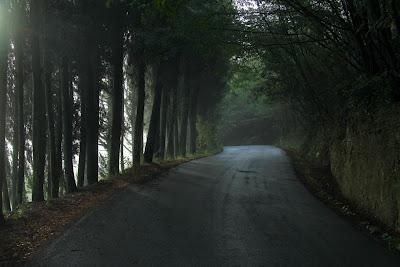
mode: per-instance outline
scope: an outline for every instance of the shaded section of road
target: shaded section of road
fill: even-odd
[[[165,176],[149,184],[141,186],[130,186],[105,205],[93,211],[72,227],[61,237],[50,244],[33,259],[29,266],[126,266],[130,265],[145,266],[400,266],[400,257],[391,254],[378,244],[358,232],[311,195],[296,178],[289,160],[283,151],[277,148],[268,146],[250,146],[246,147],[226,147],[223,153],[184,164],[172,170]]]

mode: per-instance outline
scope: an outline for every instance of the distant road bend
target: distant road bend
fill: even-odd
[[[164,177],[143,186],[130,186],[105,205],[94,210],[69,229],[59,238],[51,243],[35,256],[28,266],[297,266],[400,266],[400,258],[391,254],[382,247],[356,230],[312,196],[296,178],[289,159],[282,150],[269,146],[248,146],[244,147],[226,147],[223,153],[184,164],[172,170]]]

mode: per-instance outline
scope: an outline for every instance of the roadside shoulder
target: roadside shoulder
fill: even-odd
[[[400,253],[400,233],[394,231],[369,214],[365,211],[359,209],[342,195],[336,184],[329,167],[323,167],[306,160],[299,152],[283,148],[291,159],[295,171],[297,176],[308,190],[316,197],[341,217],[351,224],[354,227],[361,231],[370,238],[380,243],[395,253]]]

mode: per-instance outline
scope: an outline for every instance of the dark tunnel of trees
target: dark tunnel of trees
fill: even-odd
[[[319,131],[334,126],[338,134],[328,140],[342,136],[353,114],[376,114],[383,108],[396,106],[400,98],[400,3],[396,0],[208,0],[0,0],[0,192],[2,196],[0,222],[4,222],[3,214],[28,201],[43,201],[74,192],[103,178],[123,172],[128,166],[138,170],[141,164],[203,152],[219,151],[224,143],[274,143],[299,129],[310,139]],[[235,137],[241,127],[247,135]]]

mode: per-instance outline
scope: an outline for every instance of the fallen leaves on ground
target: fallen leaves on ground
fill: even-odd
[[[121,190],[131,183],[142,184],[147,182],[156,178],[170,169],[180,164],[201,157],[196,155],[196,157],[184,158],[171,161],[166,161],[159,164],[147,164],[143,166],[136,172],[131,169],[126,170],[123,174],[113,177],[108,180],[103,180],[96,184],[80,189],[79,192],[67,195],[61,198],[38,203],[26,203],[19,208],[8,215],[6,225],[0,228],[0,266],[6,265],[9,266],[20,265],[29,259],[36,250],[48,240],[59,235],[72,223],[78,220],[92,208],[99,205],[110,198],[114,192]]]

